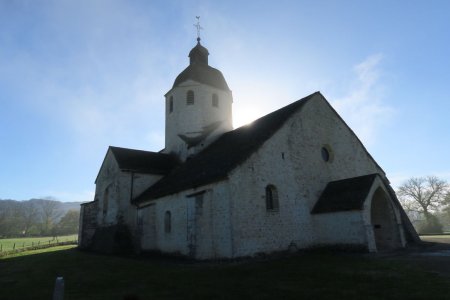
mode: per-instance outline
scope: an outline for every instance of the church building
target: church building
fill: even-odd
[[[232,127],[232,93],[222,73],[208,64],[209,53],[197,38],[197,44],[189,53],[189,66],[177,76],[172,87],[165,95],[165,148],[158,152],[109,147],[96,179],[95,200],[81,205],[79,248],[113,253],[129,247],[137,251],[180,255],[197,259],[235,258],[282,251],[326,246],[351,247],[372,252],[401,248],[418,240],[418,236],[402,208],[384,172],[354,133],[319,91],[236,129]]]

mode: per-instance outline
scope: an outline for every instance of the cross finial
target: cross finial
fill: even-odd
[[[200,20],[200,16],[196,16],[197,22],[198,23],[194,24],[194,27],[198,28],[197,29],[197,40],[199,43],[200,39],[200,30],[204,30],[203,29],[200,25],[199,18]]]

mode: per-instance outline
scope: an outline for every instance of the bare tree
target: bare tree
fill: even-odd
[[[397,194],[399,195],[400,200],[407,211],[423,214],[427,222],[432,218],[432,213],[443,207],[445,204],[445,199],[449,191],[449,185],[446,181],[434,176],[411,178],[398,188]]]
[[[449,191],[446,196],[444,202],[443,200],[444,207],[441,216],[443,220],[443,224],[446,224],[447,228],[450,228],[450,191]]]
[[[76,210],[69,210],[60,220],[56,225],[54,228],[54,233],[58,235],[65,235],[78,233],[80,211]]]
[[[446,195],[444,200],[444,204],[446,207],[445,209],[449,211],[450,213],[450,187],[449,190]]]
[[[18,236],[21,232],[20,227],[21,223],[20,212],[20,205],[18,202],[11,200],[3,200],[0,206],[0,236]]]
[[[34,202],[31,201],[27,201],[22,203],[21,209],[22,229],[22,234],[24,235],[28,235],[30,229],[37,221],[39,212],[37,207]]]
[[[59,209],[60,207],[60,203],[56,201],[52,200],[41,200],[40,205],[41,210],[42,228],[42,234],[49,234],[56,218],[57,219],[61,214]]]

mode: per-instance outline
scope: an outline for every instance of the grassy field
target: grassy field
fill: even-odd
[[[63,276],[65,280],[65,299],[124,299],[124,296],[133,295],[143,299],[449,299],[450,291],[450,280],[414,267],[407,263],[391,259],[383,259],[365,255],[358,255],[323,253],[306,253],[287,258],[276,259],[269,261],[246,261],[226,263],[193,263],[186,261],[152,258],[120,257],[99,255],[81,252],[71,246],[64,246],[28,252],[0,259],[0,299],[51,299],[52,292],[56,276]]]
[[[431,242],[442,244],[450,244],[450,235],[422,235],[420,237],[422,241]]]
[[[55,239],[54,237],[32,237],[18,238],[4,239],[0,239],[0,250],[4,252],[13,250],[15,244],[15,249],[16,249],[38,245],[49,244],[54,244],[58,242],[74,241],[78,239],[78,237],[75,233],[75,235],[60,236]]]
[[[421,235],[420,237],[423,239],[429,238],[438,239],[448,239],[450,238],[450,234],[443,234],[441,235]]]

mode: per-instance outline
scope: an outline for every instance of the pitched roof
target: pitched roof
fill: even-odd
[[[321,93],[317,92],[267,115],[257,120],[250,124],[226,133],[200,153],[174,169],[166,176],[134,199],[135,203],[157,198],[188,189],[219,181],[226,178],[229,172],[243,162],[253,153],[283,125],[289,117],[301,109],[306,102]]]
[[[329,182],[316,203],[311,213],[314,214],[354,210],[362,210],[364,202],[372,186],[374,181],[378,174],[367,175]]]
[[[162,153],[131,149],[110,146],[109,148],[113,154],[121,170],[133,171],[135,172],[157,174],[167,174],[173,167],[177,165],[177,161],[174,156],[167,154]]]

